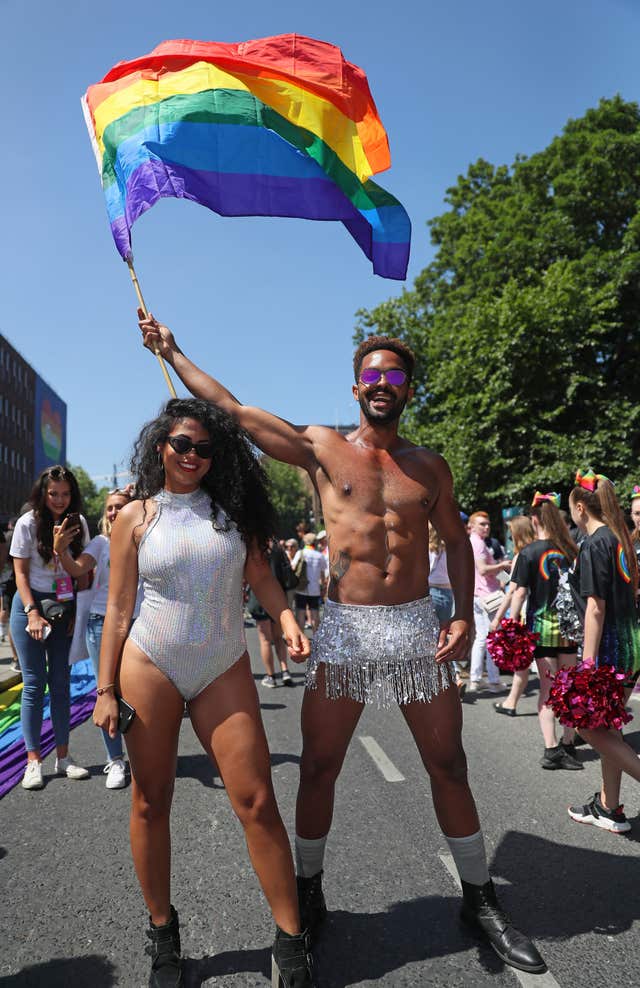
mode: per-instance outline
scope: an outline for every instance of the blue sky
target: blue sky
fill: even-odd
[[[0,0],[2,39],[3,138],[1,144],[0,329],[68,404],[68,457],[98,477],[126,461],[134,435],[167,396],[155,359],[140,347],[132,286],[111,238],[97,172],[80,109],[80,95],[118,60],[137,57],[169,37],[236,41],[293,31],[338,44],[348,59],[364,67],[390,140],[393,168],[375,179],[403,202],[414,224],[408,286],[432,256],[426,220],[442,211],[445,190],[478,156],[500,164],[543,148],[571,117],[617,92],[634,101],[640,96],[637,44],[640,10],[633,0],[541,0],[537,3],[401,0],[391,4],[327,0],[319,6],[284,0],[275,5],[243,0],[229,6],[200,0],[136,0],[136,4],[90,6],[83,0],[53,4],[39,0]],[[296,422],[354,421],[350,366],[354,313],[402,291],[402,284],[374,277],[370,265],[341,224],[265,218],[225,219],[190,203],[164,200],[137,223],[132,234],[136,266],[150,309],[173,328],[183,349],[245,401],[266,407]]]

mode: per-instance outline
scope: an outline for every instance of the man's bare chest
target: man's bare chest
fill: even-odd
[[[325,509],[335,508],[344,511],[362,512],[382,515],[390,511],[402,517],[407,515],[428,513],[435,495],[434,484],[427,470],[414,458],[405,456],[397,460],[387,456],[383,457],[356,455],[343,459],[319,478],[319,489]]]

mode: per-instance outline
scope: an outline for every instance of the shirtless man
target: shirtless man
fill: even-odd
[[[215,403],[235,417],[268,456],[306,469],[320,496],[329,542],[331,580],[324,617],[314,641],[302,711],[303,746],[296,814],[296,852],[302,921],[314,933],[326,914],[322,885],[324,850],[332,820],[335,784],[365,703],[398,703],[429,775],[436,815],[459,872],[463,890],[462,919],[485,938],[504,962],[527,972],[544,972],[545,964],[533,943],[511,925],[498,903],[488,872],[482,832],[467,778],[466,760],[461,739],[462,717],[460,701],[449,670],[449,663],[467,657],[473,624],[474,558],[453,497],[451,473],[443,457],[398,436],[398,421],[407,401],[412,397],[413,353],[402,341],[385,337],[368,337],[354,355],[354,396],[360,405],[360,426],[346,437],[325,426],[295,426],[268,412],[241,404],[225,387],[195,366],[180,350],[169,330],[138,311],[146,347],[160,351],[192,394]],[[428,519],[446,542],[449,574],[456,601],[456,612],[447,626],[439,628],[428,592]]]

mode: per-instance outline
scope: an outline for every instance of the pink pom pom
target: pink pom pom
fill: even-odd
[[[528,631],[525,626],[512,619],[503,619],[500,624],[500,628],[489,633],[487,637],[487,648],[494,662],[502,672],[512,672],[528,668],[532,662],[539,635]]]
[[[563,725],[579,729],[613,728],[617,730],[633,719],[625,708],[624,685],[625,675],[616,671],[612,666],[604,665],[596,668],[593,659],[586,659],[574,667],[560,669],[554,677],[547,703]]]

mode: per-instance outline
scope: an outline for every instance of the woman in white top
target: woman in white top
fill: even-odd
[[[21,723],[27,751],[27,765],[22,784],[23,788],[31,790],[43,788],[41,736],[45,690],[49,685],[51,718],[57,751],[55,771],[72,779],[88,778],[88,770],[75,764],[68,751],[70,719],[70,668],[68,662],[73,621],[75,590],[71,579],[62,567],[53,550],[53,527],[71,515],[76,533],[69,550],[76,557],[89,540],[86,522],[81,513],[81,496],[76,479],[71,471],[62,466],[54,466],[42,472],[33,487],[30,498],[31,509],[16,521],[10,552],[13,558],[17,591],[13,599],[10,620],[11,634],[18,654],[23,680]]]
[[[67,573],[77,578],[95,569],[92,587],[92,596],[86,634],[86,645],[93,664],[96,682],[98,675],[100,647],[108,594],[110,563],[110,539],[112,526],[119,511],[131,499],[128,490],[115,490],[108,493],[100,526],[100,534],[90,541],[78,558],[74,559],[70,547],[78,531],[69,527],[67,518],[61,525],[54,528],[54,549]],[[122,736],[118,731],[113,738],[103,728],[102,733],[107,756],[107,760],[104,771],[107,776],[105,788],[112,789],[124,788],[126,780]]]

